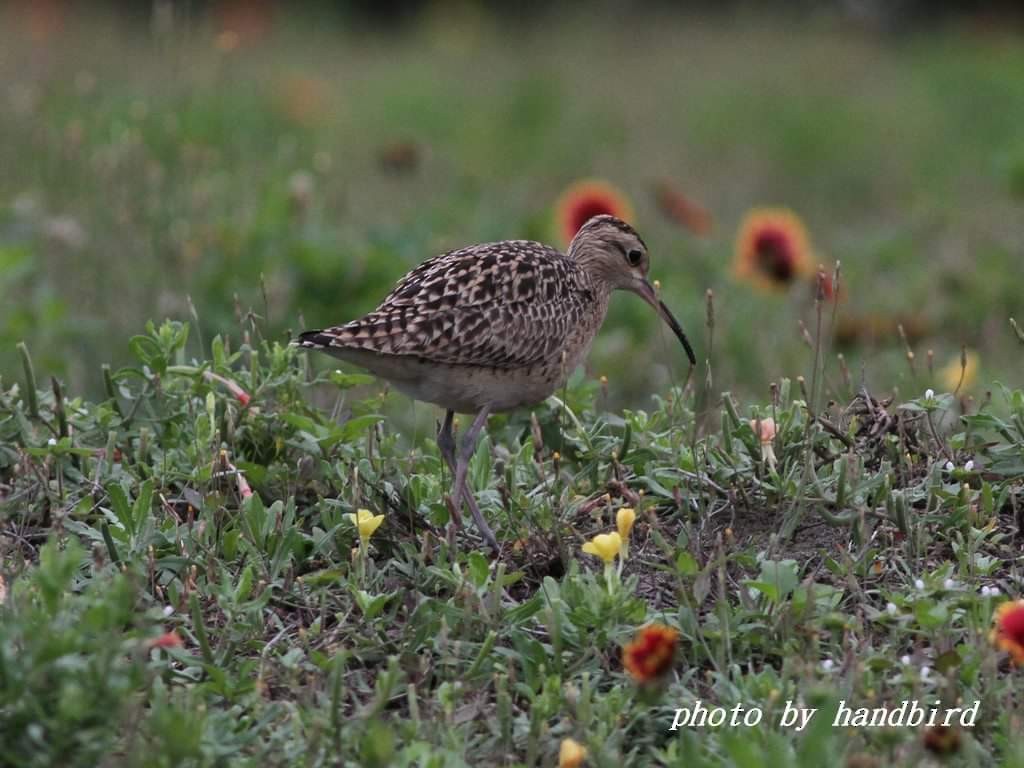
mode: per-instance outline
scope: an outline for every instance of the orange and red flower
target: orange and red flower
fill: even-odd
[[[940,725],[934,725],[924,730],[922,737],[923,746],[931,753],[942,756],[952,754],[958,751],[961,745],[961,731],[954,726]]]
[[[559,768],[580,768],[583,764],[587,757],[588,751],[583,745],[571,738],[567,738],[562,740],[559,751]]]
[[[742,223],[737,236],[735,248],[734,272],[738,278],[749,280],[757,286],[771,290],[785,288],[798,279],[816,275],[812,254],[806,229],[797,215],[788,209],[776,208],[759,208],[749,211]]]
[[[568,244],[576,233],[589,219],[602,214],[609,214],[628,222],[632,221],[634,214],[630,202],[620,191],[608,182],[597,179],[584,179],[571,184],[561,195],[555,206],[555,216],[557,228],[564,244]]]
[[[684,193],[668,179],[663,179],[655,185],[655,194],[659,207],[667,217],[697,236],[708,236],[713,228],[713,218],[709,211],[696,201]]]
[[[995,611],[993,628],[990,635],[991,641],[997,648],[1010,654],[1011,659],[1016,666],[1024,667],[1024,599],[1002,603]]]
[[[176,631],[171,630],[151,639],[146,644],[148,648],[159,648],[163,649],[174,648],[179,648],[184,646],[183,640]]]
[[[644,683],[657,679],[666,673],[672,666],[679,637],[678,631],[660,624],[651,624],[639,630],[634,640],[623,647],[623,667],[638,682]]]

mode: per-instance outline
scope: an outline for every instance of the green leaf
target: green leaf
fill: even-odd
[[[127,496],[123,488],[117,483],[109,483],[106,489],[110,502],[112,510],[124,529],[132,536],[135,532],[135,525],[131,507]]]
[[[780,561],[762,560],[761,565],[761,572],[758,580],[746,583],[752,588],[763,593],[775,602],[779,602],[787,597],[796,587],[799,582],[799,567],[795,560],[784,560]]]
[[[138,532],[141,528],[143,523],[149,516],[151,511],[153,492],[153,480],[147,480],[140,486],[139,493],[134,505],[134,522],[133,531]]]
[[[359,373],[347,373],[337,370],[330,373],[328,377],[331,383],[343,390],[374,383],[376,381],[375,377],[369,374]]]
[[[544,604],[542,593],[537,592],[530,599],[516,607],[508,611],[504,615],[505,622],[512,626],[517,626],[524,623],[542,609]]]
[[[370,620],[381,614],[386,604],[394,597],[395,593],[387,593],[378,595],[374,595],[362,590],[354,589],[352,591],[357,604],[365,619]]]
[[[328,568],[305,574],[301,578],[302,583],[312,587],[336,586],[344,580],[344,572],[339,568]]]
[[[680,575],[687,576],[693,576],[698,572],[699,567],[693,555],[688,551],[682,551],[678,553],[675,562],[676,568]]]
[[[248,597],[251,590],[253,579],[253,569],[251,563],[245,567],[240,577],[234,593],[234,599],[236,603],[243,603]]]
[[[936,629],[946,624],[949,618],[949,611],[943,603],[936,603],[930,600],[922,599],[917,602],[914,606],[914,614],[920,626],[926,630],[931,630]]]
[[[473,551],[469,554],[468,561],[468,568],[470,580],[478,588],[483,587],[487,582],[489,577],[490,567],[488,559],[481,553],[477,551]]]
[[[344,442],[352,442],[357,439],[364,436],[367,430],[379,422],[383,420],[383,416],[376,414],[369,414],[349,419],[342,427],[340,440]]]

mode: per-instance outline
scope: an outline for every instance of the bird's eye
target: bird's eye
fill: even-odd
[[[643,255],[641,251],[637,249],[633,249],[628,251],[627,255],[627,259],[630,265],[635,267],[641,264]]]

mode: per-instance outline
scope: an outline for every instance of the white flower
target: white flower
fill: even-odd
[[[921,667],[920,674],[922,680],[927,680],[931,673],[931,669],[928,665],[924,665]]]
[[[955,466],[952,461],[947,461],[945,464],[945,470],[948,472],[952,472],[955,468]]]
[[[888,602],[886,606],[886,610],[890,615],[895,616],[898,612],[898,608],[893,602]]]
[[[823,670],[827,672],[832,670],[834,663],[832,659],[826,659],[820,663]]]
[[[969,460],[965,463],[964,468],[965,472],[969,472],[973,471],[974,465],[974,464],[973,460]]]
[[[909,666],[912,660],[910,655],[904,655],[900,658],[900,662],[905,666]]]
[[[51,437],[47,442],[48,447],[49,446],[56,446],[57,442],[56,438]]]
[[[925,590],[925,585],[922,579],[918,578],[919,579],[915,579],[914,584],[915,588],[919,590]]]
[[[945,590],[954,590],[957,585],[954,579],[948,578],[944,581],[943,586]]]
[[[1000,590],[996,587],[983,586],[981,590],[981,597],[993,598],[999,596]]]
[[[174,608],[170,605],[168,605],[163,608],[163,616],[167,617],[171,616],[174,612]]]
[[[934,390],[933,390],[929,388],[925,392],[925,399],[930,400],[934,398]]]

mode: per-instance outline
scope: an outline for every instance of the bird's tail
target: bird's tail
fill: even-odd
[[[291,342],[291,346],[313,349],[323,349],[331,346],[334,336],[325,332],[324,330],[312,330],[301,333],[298,338]]]

